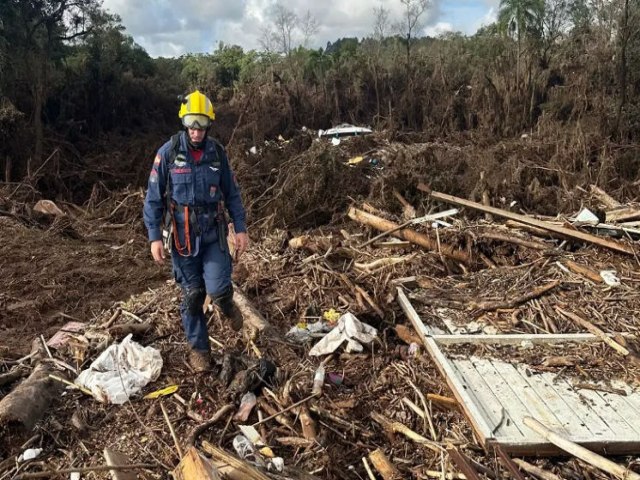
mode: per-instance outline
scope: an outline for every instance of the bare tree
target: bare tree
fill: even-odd
[[[398,32],[405,37],[406,41],[407,59],[407,64],[410,64],[411,51],[411,47],[417,32],[421,30],[423,24],[421,20],[422,16],[430,5],[429,0],[400,0],[400,1],[404,7],[404,11],[402,20],[396,23],[395,27]]]
[[[275,29],[275,34],[277,38],[277,43],[281,52],[287,55],[290,53],[292,46],[292,42],[293,32],[296,27],[298,19],[296,14],[279,3],[274,6],[272,16]]]
[[[313,16],[309,10],[307,10],[306,14],[301,18],[300,23],[300,29],[302,33],[303,37],[303,45],[307,48],[311,38],[319,31],[319,25],[316,18]]]
[[[389,27],[389,10],[385,9],[382,5],[373,9],[374,13],[374,39],[381,41],[384,39],[387,34],[387,31]]]

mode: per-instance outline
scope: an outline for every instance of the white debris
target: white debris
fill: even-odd
[[[600,272],[600,275],[604,281],[608,286],[616,287],[620,285],[621,284],[620,280],[617,275],[617,272],[614,270],[604,270]]]
[[[348,352],[360,352],[364,349],[361,343],[370,343],[373,339],[377,337],[377,330],[373,327],[360,321],[352,314],[348,312],[339,319],[336,326],[309,351],[309,355],[316,356],[329,354],[336,350],[342,343],[346,341],[347,345],[345,349]]]
[[[137,393],[146,385],[159,377],[163,365],[163,361],[160,352],[152,347],[143,347],[132,340],[131,334],[122,340],[120,344],[111,345],[93,362],[89,368],[81,372],[75,383],[90,390],[97,399],[105,403],[122,404],[126,402],[130,396]]]

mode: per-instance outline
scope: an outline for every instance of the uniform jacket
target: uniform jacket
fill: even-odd
[[[199,162],[195,161],[188,147],[187,131],[181,133],[178,144],[177,156],[171,165],[168,160],[173,156],[171,140],[164,144],[157,152],[149,178],[148,187],[143,209],[144,222],[148,230],[149,241],[162,240],[163,216],[166,206],[165,196],[167,181],[171,178],[171,197],[175,205],[174,213],[176,229],[182,244],[185,239],[185,218],[184,207],[188,205],[190,216],[195,213],[201,236],[201,243],[217,242],[218,236],[217,218],[218,202],[222,200],[231,217],[237,233],[246,232],[246,217],[238,186],[229,164],[228,157],[221,146],[216,147],[214,139],[207,138],[202,148],[203,154]],[[190,227],[192,243],[195,243],[195,229],[193,223]]]

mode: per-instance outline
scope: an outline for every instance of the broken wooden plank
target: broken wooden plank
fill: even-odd
[[[126,454],[112,449],[105,448],[103,451],[103,455],[108,466],[123,466],[130,465],[132,462]],[[112,480],[137,480],[137,475],[134,471],[114,470],[110,470],[110,475]]]
[[[499,461],[504,465],[512,476],[514,480],[526,480],[518,468],[511,458],[500,446],[496,446],[495,450],[498,456]]]
[[[431,336],[431,332],[424,324],[401,288],[397,288],[397,298],[403,310],[421,339],[423,344],[452,391],[458,403],[469,420],[478,437],[483,444],[492,437],[492,429],[489,425],[487,419],[486,414],[481,413],[478,409],[477,404],[471,397],[472,393],[466,390],[462,384],[459,377],[451,364],[441,351],[437,343]]]
[[[569,334],[497,334],[493,335],[483,334],[450,334],[452,335],[438,334],[432,335],[431,338],[441,345],[447,345],[467,343],[489,344],[518,345],[525,341],[537,344],[587,342],[595,342],[602,341],[602,337],[589,333],[571,333]],[[626,333],[619,333],[605,334],[609,337],[620,335],[633,338],[634,335]]]
[[[457,467],[465,476],[469,480],[480,480],[478,473],[465,456],[454,447],[446,449],[449,456],[454,463]]]
[[[428,439],[418,434],[401,423],[399,422],[390,420],[376,412],[371,412],[372,419],[382,426],[387,431],[391,433],[401,433],[411,440],[439,454],[443,449],[438,443]]]
[[[500,241],[517,245],[536,250],[549,250],[553,245],[546,244],[540,241],[532,240],[525,239],[511,235],[504,234],[492,232],[486,232],[484,231],[479,234],[481,238],[486,239]]]
[[[382,451],[381,449],[377,449],[369,454],[369,458],[371,462],[375,468],[380,474],[384,480],[399,480],[403,478],[402,474],[399,471],[391,462],[387,457]]]
[[[563,450],[591,465],[596,467],[621,479],[628,480],[640,480],[640,475],[587,449],[568,440],[562,436],[556,433],[537,420],[531,417],[524,418],[524,424],[540,435]]]
[[[175,480],[220,480],[221,478],[216,467],[206,458],[201,455],[195,447],[190,447],[178,465],[172,473]],[[133,477],[121,478],[120,480],[136,480],[135,473]],[[113,480],[119,480],[114,477]]]
[[[243,475],[238,478],[243,478],[247,480],[270,480],[270,477],[256,468],[206,441],[202,441],[202,446],[203,450],[210,455],[217,461],[232,468],[239,473]]]
[[[578,264],[571,260],[566,260],[565,262],[567,266],[572,272],[583,276],[587,278],[595,283],[603,283],[604,281],[599,272],[596,271],[586,266]]]
[[[425,184],[419,184],[418,189],[429,194],[431,198],[452,204],[467,207],[481,211],[490,213],[503,218],[511,219],[526,225],[541,228],[544,230],[560,234],[572,239],[589,243],[621,253],[629,255],[635,255],[634,248],[621,243],[601,238],[597,236],[586,233],[532,218],[528,216],[515,213],[492,207],[485,206],[479,203],[438,192],[432,191]]]
[[[513,463],[523,470],[530,474],[543,480],[562,480],[562,478],[556,475],[541,468],[531,464],[521,459],[512,459]]]
[[[441,253],[446,257],[456,260],[465,264],[471,264],[472,260],[468,253],[464,251],[444,243],[440,243],[435,239],[433,239],[426,235],[407,228],[401,228],[395,223],[354,208],[349,209],[348,216],[353,220],[363,224],[371,226],[381,231],[396,230],[393,234],[394,236],[421,246],[429,250]]]

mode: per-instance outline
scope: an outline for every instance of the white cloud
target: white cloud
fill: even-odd
[[[452,24],[448,22],[439,22],[434,25],[424,28],[424,34],[431,37],[438,37],[443,34],[449,32],[453,32],[455,30]]]
[[[176,56],[187,53],[211,52],[221,40],[226,44],[236,44],[248,49],[261,49],[259,41],[263,28],[269,25],[269,13],[278,0],[229,0],[225,1],[179,0],[148,0],[144,2],[128,0],[104,0],[103,7],[120,16],[127,32],[152,56]],[[280,4],[302,17],[308,10],[317,19],[319,30],[312,40],[310,46],[316,48],[343,37],[364,37],[372,34],[374,22],[373,8],[381,5],[388,10],[391,24],[402,18],[403,6],[399,0],[382,0],[375,2],[368,0],[328,0],[313,2],[309,0],[280,0]],[[441,0],[433,0],[421,20],[428,35],[454,30],[468,31],[470,26],[454,24],[442,20]],[[494,3],[500,0],[473,0],[474,5],[484,2]],[[458,2],[469,2],[469,0],[454,0]]]

